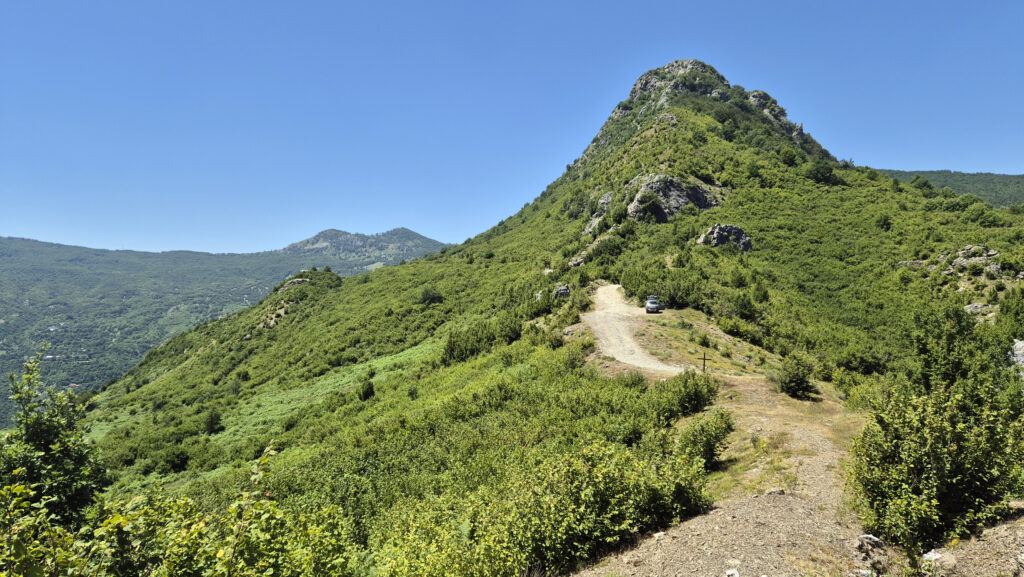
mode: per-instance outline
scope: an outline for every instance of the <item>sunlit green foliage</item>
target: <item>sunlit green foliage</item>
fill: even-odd
[[[0,376],[19,370],[22,361],[48,342],[50,350],[38,369],[46,382],[63,385],[75,382],[80,392],[99,389],[105,382],[116,379],[140,361],[147,350],[203,321],[227,315],[260,301],[280,280],[303,269],[322,266],[343,276],[362,273],[373,267],[394,264],[440,250],[444,245],[403,228],[376,235],[352,235],[338,231],[325,231],[312,238],[277,251],[246,254],[212,254],[184,251],[156,253],[103,250],[0,237],[0,255],[5,267],[0,279]],[[0,397],[0,428],[6,427],[16,408]]]
[[[906,548],[913,558],[936,544],[965,534],[1006,513],[1006,498],[1019,488],[1019,477],[1024,459],[1024,388],[1017,372],[1006,367],[1009,341],[987,326],[977,327],[961,308],[940,309],[918,315],[914,334],[916,357],[905,379],[885,390],[865,430],[854,446],[851,475],[870,530]]]
[[[761,345],[786,360],[798,385],[829,378],[864,406],[911,382],[903,408],[928,407],[972,428],[984,411],[926,395],[939,384],[975,382],[957,360],[936,362],[944,351],[960,351],[927,315],[983,297],[1020,312],[1013,273],[1022,269],[1022,215],[986,206],[980,199],[942,194],[923,186],[894,183],[873,170],[839,162],[783,116],[778,103],[726,83],[706,69],[680,78],[655,75],[673,87],[663,102],[644,92],[620,104],[586,153],[534,201],[481,235],[423,259],[347,279],[322,270],[302,274],[308,281],[272,293],[257,305],[173,338],[93,400],[92,429],[117,480],[111,493],[121,499],[161,489],[148,506],[182,526],[202,515],[226,527],[247,509],[249,465],[273,439],[281,451],[258,499],[272,539],[258,546],[269,564],[280,558],[278,542],[304,543],[301,531],[334,531],[338,573],[502,575],[565,570],[640,533],[704,508],[703,475],[733,427],[730,416],[719,409],[697,414],[713,397],[714,384],[693,373],[650,384],[638,375],[603,378],[586,361],[593,347],[572,328],[587,305],[586,290],[593,278],[619,282],[633,299],[656,293],[669,307],[695,306],[733,336]],[[663,223],[627,217],[634,178],[660,174],[716,192],[720,206],[702,210],[690,205]],[[969,243],[999,250],[1000,278],[927,267]],[[752,238],[752,250],[697,245],[696,238],[716,222],[740,225]],[[224,528],[183,538],[198,559],[232,535]],[[1005,357],[1013,322],[997,320],[998,338],[982,339],[985,358]],[[987,503],[976,510],[949,508],[960,527],[999,510]],[[938,524],[905,523],[912,539],[925,539]],[[153,567],[175,557],[166,545],[153,546]],[[996,451],[1009,436],[971,436]],[[554,299],[552,288],[569,285],[571,297]],[[957,330],[974,324],[951,317]],[[115,502],[110,512],[133,510]]]
[[[18,409],[15,421],[15,428],[0,439],[0,487],[19,485],[32,489],[31,493],[22,492],[20,498],[46,510],[42,514],[58,523],[69,525],[78,522],[84,509],[92,503],[94,494],[103,488],[106,479],[104,471],[96,459],[91,444],[86,441],[79,423],[84,415],[84,408],[75,402],[73,393],[45,387],[41,381],[38,370],[41,353],[24,365],[24,371],[21,377],[10,376],[11,397]]]

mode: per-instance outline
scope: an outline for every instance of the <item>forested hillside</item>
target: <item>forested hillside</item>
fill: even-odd
[[[397,229],[377,235],[362,235],[330,230],[280,250],[248,254],[214,254],[180,251],[157,253],[103,250],[0,237],[0,262],[4,271],[0,278],[0,374],[20,373],[21,365],[46,344],[50,344],[40,368],[47,382],[64,386],[72,383],[84,390],[93,390],[125,373],[151,348],[202,321],[224,316],[260,301],[277,282],[302,269],[328,266],[344,277],[425,255],[445,246],[406,229]],[[0,422],[7,423],[12,407],[5,397],[0,401]]]
[[[959,194],[969,194],[974,195],[995,206],[1010,206],[1024,204],[1024,175],[1011,175],[987,173],[967,173],[945,170],[919,171],[908,171],[885,169],[879,169],[883,174],[910,183],[915,177],[926,180],[936,189],[948,188]]]
[[[67,564],[88,575],[116,566],[140,573],[216,575],[507,575],[564,573],[645,533],[705,510],[710,502],[706,479],[733,426],[729,413],[714,407],[715,377],[690,372],[665,380],[602,373],[592,340],[576,326],[596,279],[619,283],[633,299],[657,293],[669,307],[697,309],[733,338],[766,352],[745,362],[779,374],[779,385],[800,397],[822,381],[865,406],[877,405],[880,422],[911,422],[900,408],[927,406],[932,392],[987,379],[989,395],[957,396],[965,432],[984,414],[984,454],[1000,456],[1000,485],[963,507],[947,505],[958,480],[939,496],[931,483],[910,500],[892,488],[917,486],[901,478],[869,479],[882,466],[865,459],[861,482],[872,491],[864,517],[907,551],[996,516],[1007,492],[1020,491],[1020,384],[1007,355],[1024,312],[1018,286],[1024,266],[1024,216],[973,198],[893,180],[869,168],[838,162],[767,94],[730,84],[709,65],[682,60],[644,74],[576,162],[533,201],[480,236],[421,259],[346,279],[322,270],[299,273],[255,305],[174,337],[88,403],[88,425],[111,484],[91,537],[68,549]],[[903,504],[927,494],[919,509],[884,512],[890,497]],[[884,428],[864,439],[864,447],[894,447]],[[969,483],[992,470],[979,461],[957,478]],[[34,530],[68,539],[56,521]],[[706,333],[692,344],[711,350]],[[40,498],[23,491],[16,504]],[[937,358],[950,370],[931,372]],[[959,324],[942,324],[947,311]]]

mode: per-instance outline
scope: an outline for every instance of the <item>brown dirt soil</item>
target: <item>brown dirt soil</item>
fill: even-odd
[[[597,287],[594,297],[594,309],[581,315],[583,320],[593,332],[597,346],[603,354],[623,363],[651,371],[669,374],[676,374],[694,368],[686,365],[670,365],[662,362],[650,355],[639,345],[634,337],[635,328],[645,314],[644,310],[625,302],[618,285],[605,285]]]
[[[709,476],[709,489],[716,501],[711,511],[680,523],[660,533],[639,537],[634,547],[610,555],[576,574],[580,577],[639,576],[716,576],[733,575],[761,577],[847,576],[865,568],[854,547],[864,531],[845,501],[841,463],[864,421],[861,414],[844,409],[834,391],[823,385],[823,394],[815,401],[798,401],[781,394],[761,375],[718,375],[721,385],[717,404],[731,411],[737,428],[731,436],[720,467]],[[594,336],[602,359],[597,362],[607,372],[620,372],[632,365],[651,377],[661,378],[692,368],[665,364],[645,352],[633,335],[644,319],[643,309],[626,303],[616,285],[604,285],[594,294],[595,310],[582,316]],[[1011,576],[1018,552],[1024,555],[1024,510],[1014,521],[989,530],[980,538],[961,542],[951,550],[957,558],[957,576]],[[904,574],[905,565],[897,551],[885,550],[879,556],[890,559],[890,575]]]

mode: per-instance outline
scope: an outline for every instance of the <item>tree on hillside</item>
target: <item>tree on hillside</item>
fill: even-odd
[[[24,374],[19,378],[10,374],[11,398],[18,407],[14,430],[4,435],[0,442],[0,486],[24,485],[33,489],[36,499],[44,505],[48,512],[64,523],[74,523],[106,482],[105,472],[99,463],[79,424],[84,414],[84,407],[76,402],[74,393],[44,387],[39,375],[40,354],[24,364]]]

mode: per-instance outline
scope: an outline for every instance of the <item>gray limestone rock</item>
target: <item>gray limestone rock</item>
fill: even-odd
[[[649,215],[657,222],[664,222],[688,205],[693,205],[702,210],[718,205],[720,196],[724,195],[726,189],[699,183],[688,183],[674,177],[660,174],[635,177],[626,187],[629,192],[636,191],[633,195],[633,199],[627,207],[627,215],[635,221]]]
[[[714,247],[723,245],[731,242],[735,244],[741,252],[748,252],[752,247],[752,240],[740,226],[726,224],[715,224],[697,240],[698,243]]]
[[[1024,340],[1016,340],[1015,338],[1010,354],[1011,361],[1021,369],[1022,374],[1024,374]]]
[[[982,314],[990,311],[993,307],[990,305],[979,303],[973,303],[968,305],[964,306],[965,311],[970,314]]]

